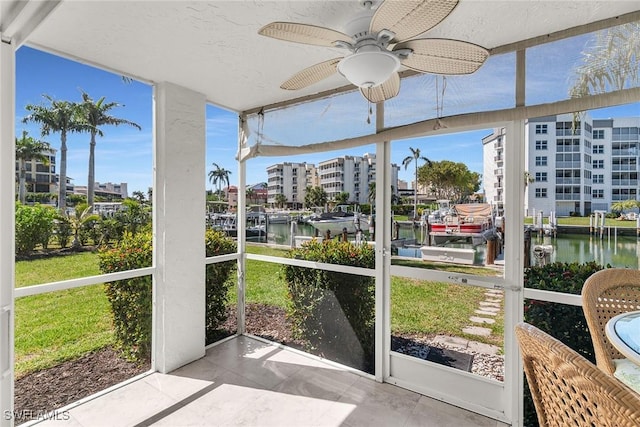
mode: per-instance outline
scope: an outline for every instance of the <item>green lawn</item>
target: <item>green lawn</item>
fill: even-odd
[[[16,301],[16,372],[18,377],[30,372],[46,368],[114,343],[109,305],[101,284],[21,298]],[[392,281],[392,330],[396,333],[448,333],[460,336],[462,327],[467,326],[469,317],[483,296],[483,289],[433,282],[394,277]],[[82,253],[16,263],[16,281],[18,287],[99,274],[97,253]],[[282,264],[248,260],[246,276],[247,302],[273,305],[284,308],[288,304],[287,287],[281,276]],[[403,261],[399,264],[443,269],[478,274],[496,274],[490,270],[474,267],[446,266],[429,265],[420,261],[410,262]],[[248,253],[278,256],[284,256],[286,250],[261,246],[247,245]],[[236,300],[234,288],[230,296],[232,302]],[[501,333],[500,326],[496,326],[496,333]]]
[[[562,217],[557,219],[557,225],[564,225],[589,226],[590,217]],[[636,221],[621,220],[609,218],[605,218],[605,226],[618,227],[623,227],[636,228]],[[526,217],[524,220],[525,225],[530,225],[534,223],[531,217]],[[548,216],[543,219],[543,224],[548,224]]]
[[[15,340],[16,356],[16,373],[18,377],[30,372],[49,367],[113,343],[113,334],[108,303],[101,284],[85,287],[20,298],[16,300],[15,314],[16,328]],[[16,285],[20,287],[100,274],[97,254],[88,252],[76,254],[25,261],[16,261]]]

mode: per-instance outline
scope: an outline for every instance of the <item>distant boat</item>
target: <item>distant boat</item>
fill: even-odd
[[[348,205],[338,205],[333,211],[319,214],[313,215],[306,221],[323,235],[329,230],[332,236],[340,235],[346,228],[347,234],[354,234],[359,230],[368,230],[369,226],[369,222],[366,216],[358,212],[354,211],[352,206]]]
[[[212,223],[211,227],[223,231],[228,237],[237,237],[237,218],[235,214],[215,214],[212,218]],[[248,222],[252,222],[256,224],[254,225],[246,227],[246,237],[249,238],[266,238],[266,227],[264,223],[264,215],[253,214],[248,220]]]
[[[484,242],[484,235],[495,227],[493,219],[493,210],[490,204],[482,203],[455,204],[452,208],[446,203],[441,203],[441,209],[428,216],[429,230],[429,234],[433,243],[437,245],[446,243],[452,241],[471,240],[474,245],[480,244]]]
[[[267,214],[267,218],[270,224],[286,224],[290,222],[291,221],[291,217],[288,212],[273,212]]]

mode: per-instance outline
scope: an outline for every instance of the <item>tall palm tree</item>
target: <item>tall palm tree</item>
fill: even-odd
[[[252,188],[247,188],[246,191],[246,197],[249,204],[251,204],[252,200],[255,198],[256,194],[255,190]]]
[[[60,151],[58,208],[64,212],[66,205],[66,193],[67,147],[66,142],[68,133],[77,132],[82,131],[82,126],[79,120],[78,110],[79,108],[78,104],[67,101],[56,100],[46,94],[42,97],[47,101],[49,105],[28,105],[24,108],[30,113],[23,120],[24,123],[33,122],[41,124],[41,132],[42,136],[46,136],[52,133],[60,133],[60,141],[61,139]]]
[[[414,182],[414,218],[417,217],[417,210],[418,188],[418,160],[422,160],[426,162],[429,166],[433,163],[429,159],[421,155],[419,148],[415,148],[410,147],[411,155],[406,157],[402,162],[406,170],[411,163],[414,162],[415,169]]]
[[[48,164],[50,158],[43,152],[51,149],[49,143],[37,140],[29,136],[27,131],[23,131],[21,138],[16,138],[16,159],[19,163],[19,201],[24,204],[26,199],[26,161],[31,160],[40,161],[41,163]]]
[[[105,136],[100,126],[110,125],[114,126],[129,125],[141,131],[141,126],[134,122],[124,119],[112,116],[109,113],[113,108],[122,106],[116,102],[105,102],[105,96],[95,101],[85,92],[81,92],[83,101],[80,105],[80,111],[84,131],[89,132],[90,136],[90,146],[88,172],[87,191],[87,202],[90,208],[93,209],[95,188],[95,156],[96,136]]]
[[[228,188],[229,184],[229,176],[232,172],[223,168],[222,168],[215,162],[211,165],[215,168],[208,172],[208,176],[210,181],[213,185],[217,185],[217,191],[219,196],[221,196],[222,190],[222,185],[226,182]]]

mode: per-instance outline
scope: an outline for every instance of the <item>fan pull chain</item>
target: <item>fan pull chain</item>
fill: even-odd
[[[441,118],[443,114],[444,104],[444,97],[447,85],[446,76],[442,76],[442,87],[441,96],[440,93],[438,81],[438,76],[436,76],[435,84],[436,88],[436,109],[437,119]]]
[[[370,100],[371,96],[371,87],[367,88],[368,94],[367,98],[368,104],[368,109],[367,124],[370,124],[371,122],[372,108],[372,104]]]

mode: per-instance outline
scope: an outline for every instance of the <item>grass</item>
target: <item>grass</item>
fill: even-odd
[[[83,252],[60,256],[55,256],[27,261],[19,261],[15,263],[16,277],[16,287],[27,286],[96,275],[100,274],[97,254],[90,252]]]
[[[588,227],[590,219],[589,217],[562,217],[557,219],[557,225],[565,225],[584,226]],[[636,221],[622,220],[615,219],[611,218],[605,218],[605,226],[609,227],[632,228],[636,228]],[[530,217],[526,217],[524,220],[524,225],[532,225],[534,220]],[[543,224],[548,224],[548,216],[543,219]]]
[[[87,353],[114,343],[113,330],[109,305],[102,284],[20,298],[16,302],[16,373],[18,377],[79,357]],[[464,336],[460,330],[469,323],[468,319],[483,298],[484,289],[429,281],[417,281],[412,279],[392,277],[392,329],[394,333],[444,333]],[[97,253],[84,252],[62,256],[16,262],[16,282],[18,287],[27,286],[100,274]],[[286,308],[288,304],[287,287],[281,275],[281,264],[252,260],[248,260],[246,275],[246,302],[259,303]],[[492,270],[476,267],[431,264],[420,261],[394,261],[395,264],[474,274],[496,274]],[[284,257],[287,250],[255,245],[247,245],[247,253]],[[494,331],[500,336],[502,322],[498,321]],[[236,301],[235,287],[230,296],[231,301]],[[484,342],[502,345],[489,339]]]
[[[94,350],[113,344],[113,333],[108,302],[101,284],[21,298],[16,300],[15,315],[16,326],[15,341],[16,375],[20,377],[28,373],[53,366],[63,361],[75,358]],[[97,254],[89,252],[16,262],[16,285],[20,287],[100,274]]]

